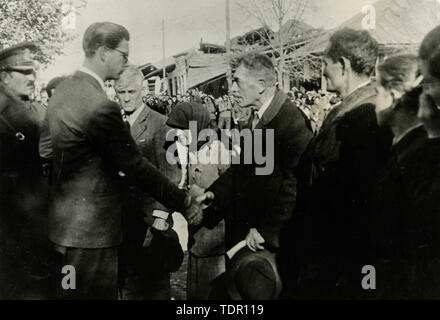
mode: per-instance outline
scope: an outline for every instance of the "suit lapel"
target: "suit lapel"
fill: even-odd
[[[150,115],[150,109],[146,106],[145,105],[144,109],[139,115],[131,127],[131,133],[133,137],[135,140],[139,138],[147,129],[147,120]]]
[[[287,97],[282,91],[277,89],[273,98],[272,101],[260,120],[257,124],[255,128],[256,129],[261,129],[267,127],[268,125],[275,117],[279,112],[284,103],[287,99]]]

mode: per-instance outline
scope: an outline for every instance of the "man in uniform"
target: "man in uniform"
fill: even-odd
[[[23,288],[28,286],[36,276],[44,274],[39,261],[45,236],[44,198],[41,187],[41,168],[38,150],[40,123],[37,112],[30,102],[29,98],[34,90],[36,65],[31,54],[37,47],[32,43],[22,43],[0,51],[0,223],[0,298],[7,299],[26,298]]]

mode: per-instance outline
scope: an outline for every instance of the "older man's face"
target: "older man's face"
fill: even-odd
[[[15,71],[7,71],[8,75],[7,81],[6,85],[12,92],[15,96],[20,97],[30,97],[35,89],[35,82],[36,76],[34,70],[17,70]]]
[[[124,74],[122,74],[120,80],[116,84],[116,92],[122,108],[126,114],[130,114],[136,111],[140,107],[141,107],[143,103],[142,99],[143,95],[143,88],[142,84],[137,81],[124,78]]]
[[[243,108],[254,106],[260,98],[260,90],[261,88],[259,84],[260,79],[256,79],[248,69],[242,64],[236,69],[236,70],[233,76],[231,89],[230,93],[239,106]]]

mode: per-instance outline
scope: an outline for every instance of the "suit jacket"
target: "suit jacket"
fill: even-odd
[[[177,185],[181,178],[180,170],[177,165],[170,165],[166,160],[166,151],[165,147],[166,141],[166,135],[171,128],[166,123],[167,117],[154,110],[147,106],[146,106],[131,127],[131,134],[138,145],[143,155],[149,159],[156,167],[174,183]]]
[[[53,199],[49,217],[50,239],[55,243],[63,246],[85,248],[102,248],[120,245],[122,236],[121,227],[121,210],[122,184],[120,173],[124,173],[129,180],[171,208],[178,210],[184,210],[189,201],[186,193],[180,190],[152,165],[140,152],[122,120],[120,108],[115,102],[109,100],[96,79],[84,72],[76,72],[59,86],[49,104],[47,116],[53,143]]]
[[[274,129],[274,153],[267,155],[273,157],[275,167],[271,175],[256,175],[254,170],[257,166],[254,161],[250,164],[244,164],[243,157],[239,165],[233,165],[216,181],[207,189],[214,192],[215,199],[212,205],[205,210],[204,224],[209,227],[215,226],[221,219],[225,217],[226,239],[226,249],[230,248],[240,241],[244,240],[250,228],[255,227],[264,238],[268,247],[274,249],[278,247],[280,229],[289,218],[295,205],[297,181],[295,170],[300,157],[312,136],[311,130],[306,126],[305,116],[291,103],[283,92],[277,90],[270,105],[258,123],[255,129],[263,129],[263,151],[266,146],[265,141],[266,129]]]
[[[175,184],[177,185],[180,179],[180,170],[178,166],[169,164],[166,159],[166,152],[165,145],[167,132],[172,128],[166,125],[167,117],[154,110],[147,106],[143,110],[130,128],[131,134],[143,155],[157,168]],[[139,236],[143,238],[135,240],[136,243],[142,244],[145,233],[145,226],[141,221],[145,220],[149,226],[153,223],[152,211],[155,209],[169,211],[165,206],[155,199],[138,188],[130,186],[125,211],[132,212],[132,215],[137,215],[131,220],[132,227],[140,229]]]

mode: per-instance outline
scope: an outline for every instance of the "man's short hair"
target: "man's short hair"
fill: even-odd
[[[123,39],[130,40],[130,36],[128,30],[124,27],[120,25],[114,23],[108,22],[97,22],[89,26],[85,32],[83,39],[83,49],[87,57],[91,57],[95,54],[97,49],[102,46],[105,46],[111,49],[117,48]]]
[[[141,85],[139,86],[143,86],[143,82],[144,78],[143,74],[136,65],[127,65],[123,70],[119,77],[119,78],[115,83],[116,88],[119,86],[126,84],[128,81],[129,83],[136,82],[134,83]]]
[[[366,30],[355,30],[348,28],[344,28],[337,31],[330,37],[330,44],[324,54],[335,62],[344,57],[350,61],[351,67],[356,73],[370,76],[375,68],[376,62],[378,55],[378,43]]]
[[[242,65],[247,69],[262,76],[263,78],[269,86],[274,86],[276,83],[276,73],[274,65],[271,59],[267,56],[262,54],[254,53],[249,53],[238,57],[231,62],[233,70],[237,68]]]

